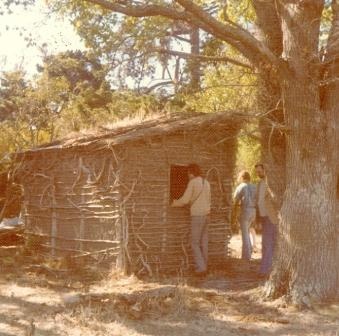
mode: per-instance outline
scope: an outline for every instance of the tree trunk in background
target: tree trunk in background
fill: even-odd
[[[200,62],[197,58],[188,61],[188,65],[190,74],[190,89],[194,92],[198,91],[200,88],[200,75],[201,71],[200,66]],[[193,26],[191,32],[190,36],[191,46],[191,54],[195,55],[199,55],[200,53],[200,41],[199,28]]]

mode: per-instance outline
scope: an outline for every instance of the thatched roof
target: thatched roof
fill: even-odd
[[[132,122],[122,127],[120,122],[109,127],[101,127],[94,131],[90,131],[51,143],[26,151],[26,153],[30,153],[48,150],[67,149],[86,146],[95,144],[99,145],[104,143],[112,146],[124,143],[161,135],[174,133],[183,130],[193,130],[199,128],[207,128],[212,130],[217,128],[230,129],[238,129],[241,123],[242,118],[240,114],[227,112],[228,113],[180,113],[168,116],[158,116],[145,121]]]

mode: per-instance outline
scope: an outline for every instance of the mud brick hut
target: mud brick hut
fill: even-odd
[[[236,136],[240,126],[236,118],[226,114],[203,114],[185,115],[181,114],[169,117],[160,117],[130,125],[103,129],[98,132],[60,141],[22,153],[19,157],[24,193],[24,219],[28,230],[44,240],[43,246],[56,256],[68,254],[75,256],[90,255],[94,257],[103,255],[116,262],[117,267],[136,273],[148,273],[185,272],[192,264],[192,255],[189,243],[189,208],[170,208],[171,199],[180,197],[186,187],[187,179],[186,166],[192,162],[198,163],[211,184],[212,198],[212,211],[209,229],[209,260],[212,267],[224,262],[228,255],[228,243],[230,236],[230,220],[231,192],[236,150]]]

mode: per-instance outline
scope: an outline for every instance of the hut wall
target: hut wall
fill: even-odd
[[[219,128],[197,127],[196,131],[181,130],[167,135],[156,135],[139,140],[133,139],[113,146],[108,136],[105,141],[93,142],[66,149],[51,148],[25,154],[23,172],[25,222],[30,231],[41,236],[46,249],[57,255],[79,255],[90,254],[95,256],[98,251],[103,251],[117,261],[122,268],[128,265],[131,271],[151,273],[177,272],[181,273],[189,270],[193,263],[189,237],[190,231],[189,208],[171,208],[170,203],[170,170],[172,165],[186,165],[191,162],[196,162],[201,166],[211,184],[212,194],[212,205],[211,222],[209,226],[209,266],[223,264],[228,254],[228,241],[230,237],[229,217],[231,202],[231,191],[236,149],[236,129],[228,128],[224,125]]]
[[[125,156],[121,166],[122,178],[127,189],[121,192],[131,195],[124,205],[128,226],[128,258],[131,270],[137,272],[155,273],[170,272],[184,272],[190,269],[193,263],[191,250],[189,242],[190,225],[189,208],[170,208],[170,166],[180,164],[186,165],[191,162],[196,162],[201,166],[211,185],[212,201],[211,222],[209,226],[209,266],[216,266],[223,263],[228,254],[228,242],[231,234],[229,220],[231,200],[231,191],[236,149],[236,130],[229,130],[225,139],[225,129],[209,131],[200,129],[195,132],[179,132],[175,134],[161,137],[154,137],[145,142],[140,141],[125,146]]]
[[[25,174],[22,182],[25,190],[24,196],[25,220],[27,227],[32,233],[40,235],[43,239],[45,248],[51,251],[56,255],[75,254],[81,255],[109,249],[108,254],[115,257],[120,253],[120,240],[119,236],[121,231],[120,200],[119,188],[116,182],[115,165],[111,156],[107,156],[107,152],[87,151],[71,151],[61,150],[46,151],[25,160]]]

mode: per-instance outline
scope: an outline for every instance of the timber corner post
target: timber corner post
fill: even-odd
[[[124,205],[122,205],[120,210],[120,214],[121,216],[119,220],[119,224],[117,226],[117,236],[120,243],[120,249],[116,264],[118,269],[122,271],[125,276],[129,273],[129,269],[128,246],[128,221]]]
[[[52,189],[52,213],[51,232],[51,240],[52,256],[55,257],[56,253],[56,246],[57,228],[57,222],[56,209],[57,205],[55,191],[55,183],[54,179],[51,180],[52,186],[51,185]]]

